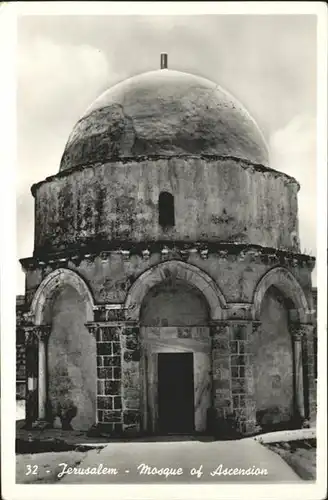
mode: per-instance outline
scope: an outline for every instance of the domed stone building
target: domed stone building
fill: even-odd
[[[161,69],[130,78],[105,92],[94,102],[75,125],[65,148],[58,173],[32,186],[35,203],[35,239],[33,257],[20,260],[26,274],[25,314],[18,328],[25,332],[27,377],[27,424],[34,427],[37,423],[84,430],[99,429],[116,435],[213,433],[224,437],[232,428],[245,435],[262,429],[287,428],[315,415],[315,388],[313,366],[313,315],[311,275],[315,259],[299,252],[297,196],[299,185],[295,179],[270,168],[267,146],[260,130],[245,108],[215,83],[193,75],[167,69],[164,55]]]

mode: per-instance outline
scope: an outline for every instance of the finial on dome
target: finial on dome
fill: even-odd
[[[168,67],[168,54],[166,53],[161,53],[161,69],[167,69]]]

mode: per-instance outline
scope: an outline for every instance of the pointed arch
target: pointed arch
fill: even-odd
[[[227,308],[225,297],[217,285],[211,277],[197,267],[179,260],[169,260],[152,267],[139,276],[133,284],[128,292],[125,302],[125,307],[127,319],[138,321],[139,319],[141,305],[146,294],[152,287],[162,282],[171,276],[179,280],[184,281],[197,288],[204,296],[207,301],[209,307],[211,320],[218,320],[223,319],[223,310]]]
[[[68,285],[74,288],[84,301],[86,306],[86,317],[88,322],[93,321],[94,316],[93,314],[94,300],[91,292],[85,281],[75,272],[69,269],[61,268],[50,273],[40,284],[35,294],[31,304],[30,310],[34,317],[35,324],[42,324],[45,306],[52,298],[55,291],[67,285]]]

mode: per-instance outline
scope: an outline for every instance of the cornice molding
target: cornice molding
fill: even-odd
[[[123,261],[129,261],[131,257],[137,255],[144,260],[149,260],[154,254],[158,254],[161,259],[169,260],[172,258],[186,261],[192,256],[198,255],[203,260],[214,256],[220,260],[226,261],[236,259],[241,262],[248,262],[260,263],[270,266],[285,266],[290,268],[299,267],[307,267],[313,270],[315,263],[315,257],[299,253],[254,245],[242,243],[216,242],[207,242],[159,241],[139,243],[131,242],[114,242],[94,242],[79,248],[67,248],[56,253],[52,252],[46,253],[46,250],[35,253],[33,257],[20,259],[20,263],[25,270],[30,270],[48,267],[55,269],[59,267],[67,267],[70,262],[77,267],[82,260],[92,262],[98,257],[105,263],[113,254],[121,255]]]

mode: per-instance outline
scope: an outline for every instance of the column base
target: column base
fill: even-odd
[[[291,424],[293,428],[298,429],[304,428],[308,427],[308,419],[305,418],[304,415],[302,415],[297,412],[296,413],[292,419],[291,420]]]

